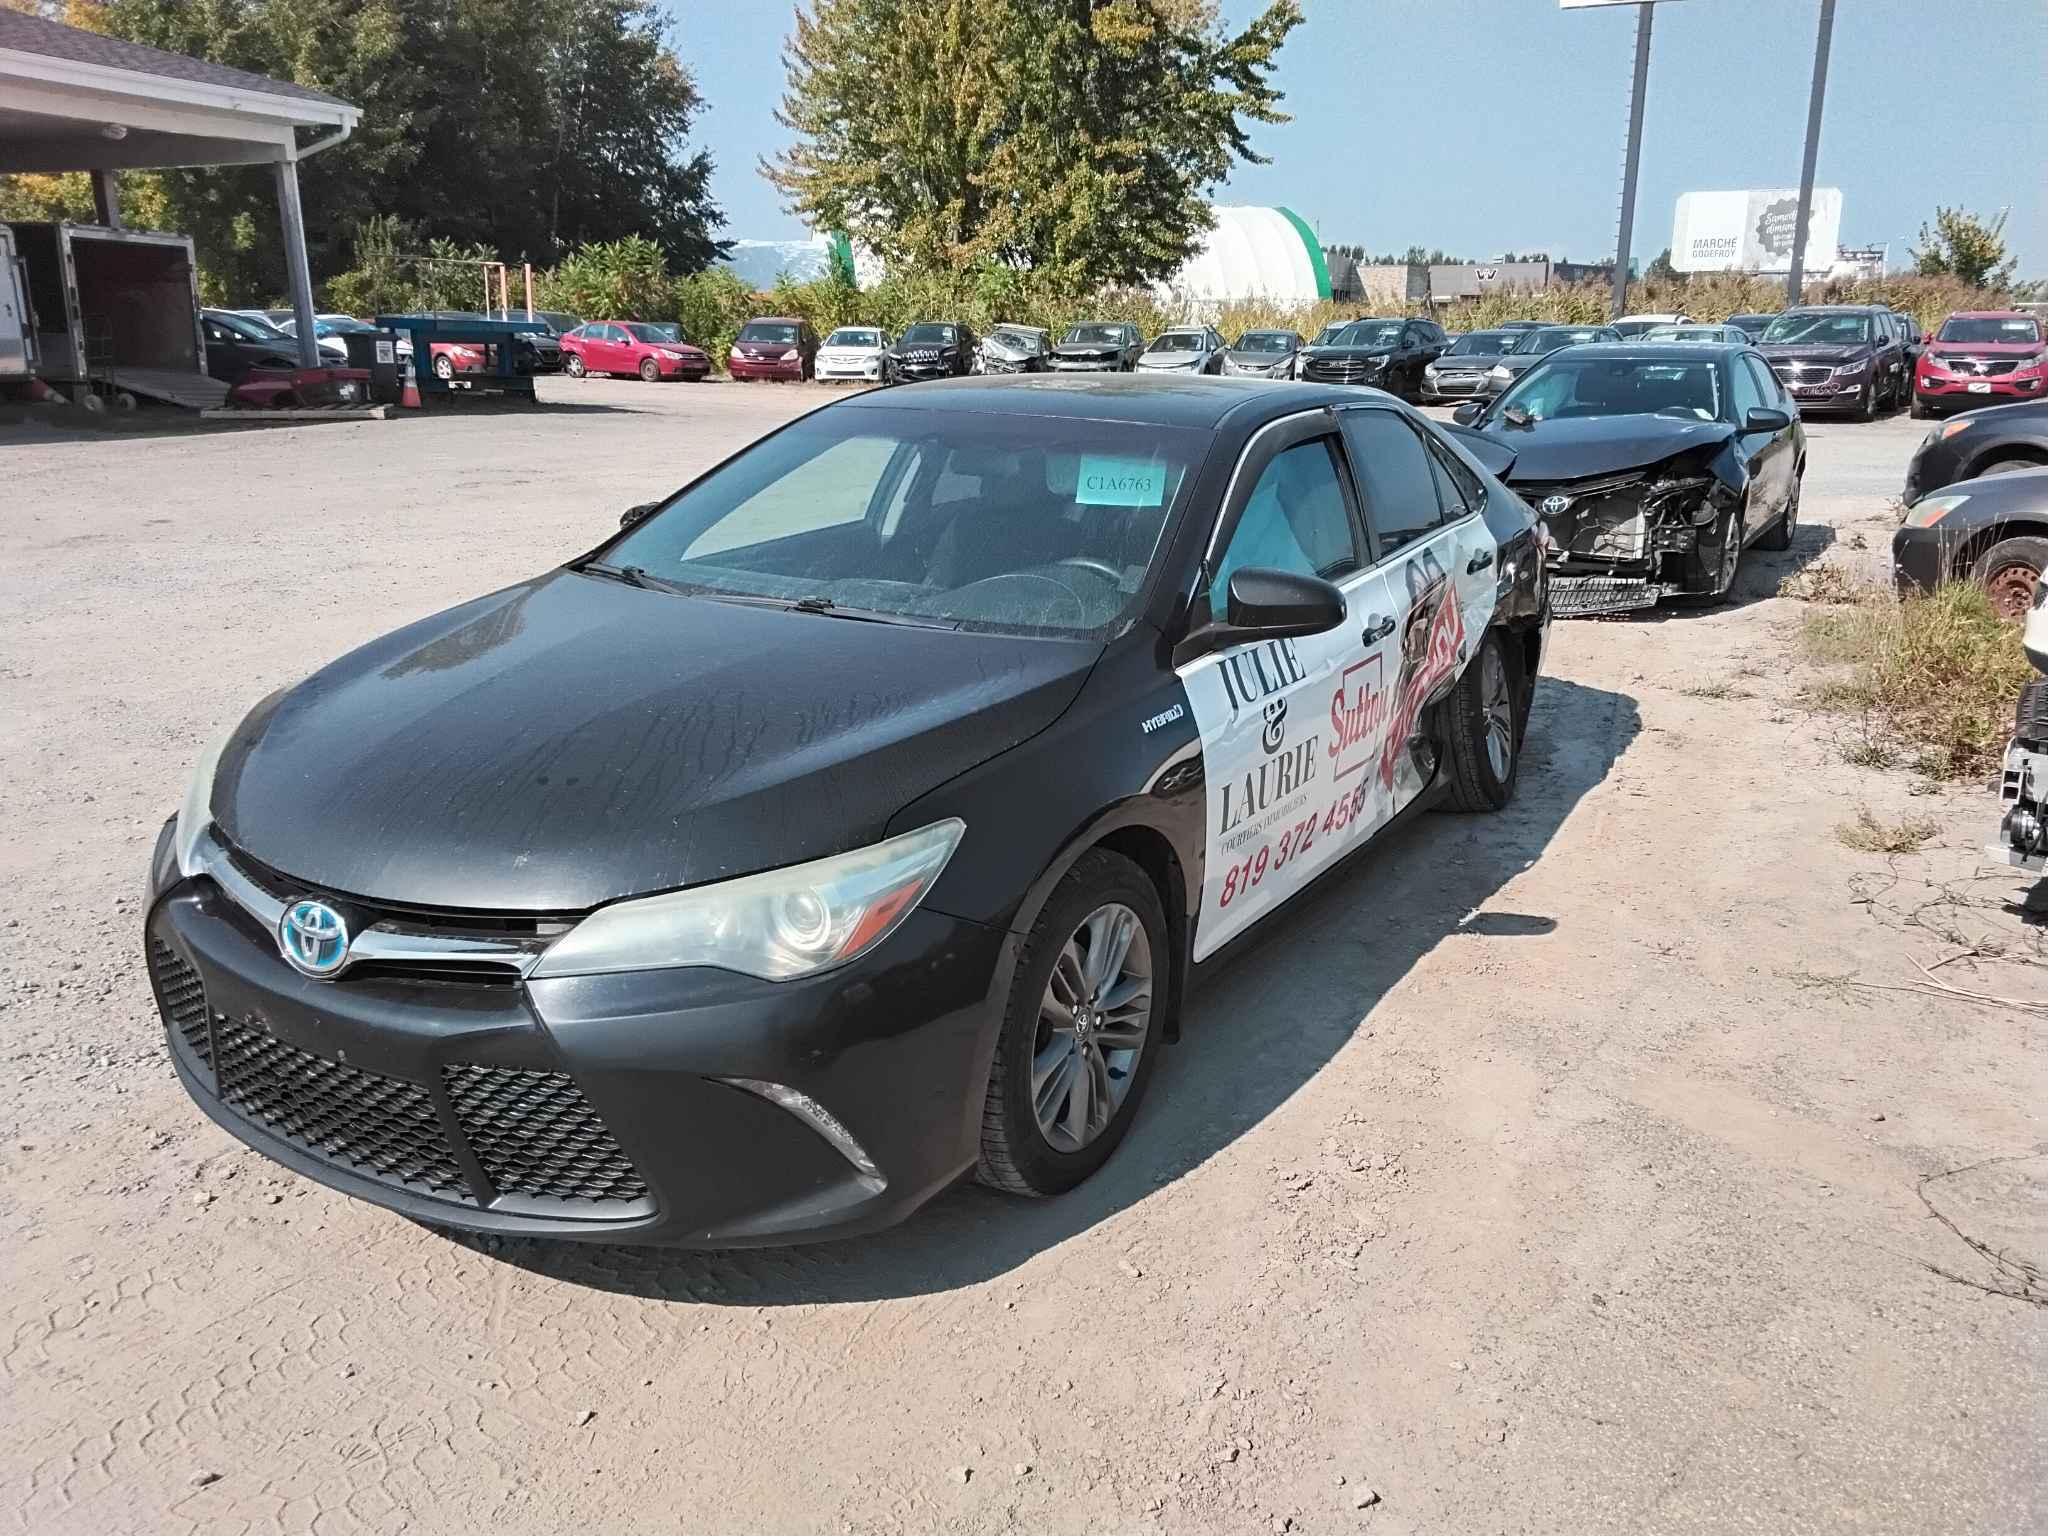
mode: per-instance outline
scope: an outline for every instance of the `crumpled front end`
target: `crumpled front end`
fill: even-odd
[[[2003,765],[2000,789],[2002,811],[1997,840],[1985,847],[1987,859],[2035,874],[2048,873],[2048,681],[2036,680],[2022,689],[2017,705],[2014,737],[2009,742]]]
[[[1561,617],[1650,607],[1666,595],[1706,595],[1715,589],[1733,496],[1720,479],[1703,468],[1668,465],[1553,484],[1516,484],[1514,488],[1539,514],[1548,537],[1553,609]]]

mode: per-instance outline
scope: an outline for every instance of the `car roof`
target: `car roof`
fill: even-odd
[[[746,324],[765,323],[804,324],[800,317],[783,315],[760,315],[752,318]]]
[[[1946,319],[2025,319],[2040,322],[2041,316],[2026,311],[2011,309],[1987,309],[1983,310],[1963,310],[1951,312]]]
[[[1596,343],[1601,357],[1613,360],[1653,360],[1696,361],[1703,356],[1731,356],[1753,350],[1748,343],[1726,342],[1679,342],[1636,339],[1631,341]],[[1578,349],[1572,346],[1547,354],[1553,358]]]
[[[903,409],[1114,421],[1135,425],[1170,426],[1214,430],[1229,424],[1271,419],[1321,406],[1360,402],[1363,393],[1354,387],[1292,383],[1259,379],[1164,377],[1154,374],[1077,374],[1048,373],[984,376],[934,381],[851,397],[826,409]]]

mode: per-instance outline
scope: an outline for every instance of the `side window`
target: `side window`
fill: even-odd
[[[1415,430],[1391,409],[1350,409],[1341,413],[1367,521],[1375,534],[1382,558],[1436,529],[1443,520],[1432,462]]]
[[[205,339],[212,343],[231,343],[239,338],[222,323],[210,318],[204,318],[203,325]]]
[[[1478,510],[1484,504],[1485,496],[1482,484],[1466,464],[1435,440],[1425,435],[1425,444],[1446,522],[1451,521]]]
[[[1786,407],[1785,397],[1776,377],[1758,357],[1746,355],[1740,360],[1757,385],[1761,398],[1765,405],[1782,409]]]
[[[1247,501],[1229,543],[1218,560],[1210,595],[1212,613],[1220,617],[1226,612],[1229,577],[1235,570],[1251,567],[1273,568],[1337,581],[1362,568],[1361,554],[1330,438],[1318,438],[1284,449],[1264,468]]]
[[[1753,374],[1747,364],[1747,359],[1738,358],[1731,369],[1732,381],[1731,399],[1734,419],[1738,425],[1745,423],[1751,410],[1764,407],[1766,401]]]

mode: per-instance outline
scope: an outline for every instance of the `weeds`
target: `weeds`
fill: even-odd
[[[1865,583],[1849,598],[1807,616],[1802,637],[1811,658],[1843,670],[1808,689],[1807,699],[1819,708],[1862,717],[1867,744],[1904,758],[1929,779],[1964,779],[1988,775],[2001,760],[2017,695],[2034,674],[2021,648],[2019,629],[2000,618],[1980,588],[1964,583],[1949,583],[1931,594],[1898,598],[1874,583]]]
[[[1844,748],[1842,754],[1844,761],[1852,766],[1870,768],[1889,768],[1896,760],[1895,754],[1888,748],[1867,736]]]
[[[1746,699],[1753,696],[1726,680],[1718,680],[1713,682],[1689,687],[1680,690],[1683,696],[1697,699],[1718,700],[1735,700]]]
[[[1840,564],[1815,563],[1784,578],[1780,584],[1779,595],[1790,599],[1826,605],[1853,604],[1865,595],[1866,585]]]
[[[1912,817],[1895,824],[1882,821],[1866,807],[1861,807],[1854,822],[1839,824],[1835,830],[1837,841],[1847,848],[1870,853],[1899,854],[1915,852],[1936,836],[1939,830],[1937,822],[1923,817]]]

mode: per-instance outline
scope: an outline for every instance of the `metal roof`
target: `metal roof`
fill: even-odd
[[[12,50],[80,64],[203,85],[347,107],[352,105],[333,95],[285,81],[81,29],[0,7],[0,50]]]

